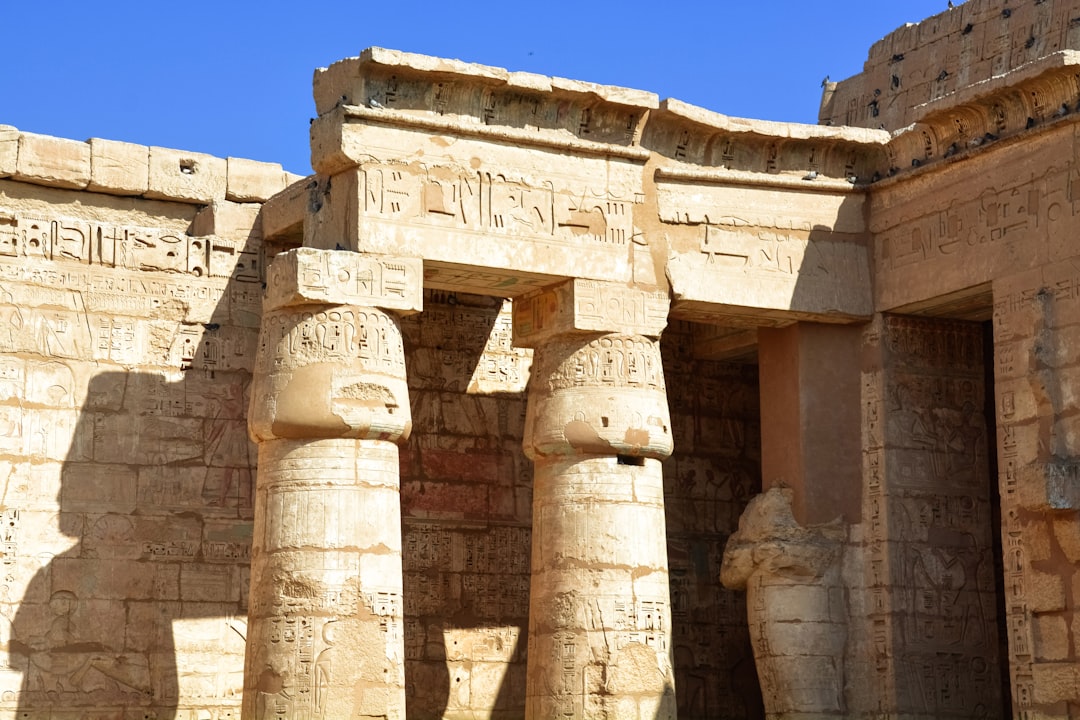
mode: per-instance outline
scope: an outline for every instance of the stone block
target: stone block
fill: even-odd
[[[0,125],[0,178],[12,176],[17,170],[18,147],[19,139],[19,132],[15,127],[7,125]]]
[[[1070,636],[1068,626],[1065,619],[1059,615],[1051,615],[1047,616],[1036,616],[1032,618],[1034,650],[1036,659],[1054,661],[1065,660],[1069,654]]]
[[[557,335],[573,333],[613,333],[658,337],[666,326],[669,304],[668,292],[655,289],[630,287],[624,284],[575,279],[534,292],[514,300],[514,343],[521,347],[534,347]]]
[[[19,148],[15,179],[57,187],[82,189],[86,187],[90,180],[90,146],[86,143],[72,140],[29,133],[22,133],[19,140]]]
[[[805,585],[782,584],[763,588],[770,620],[776,622],[798,622],[809,619],[816,620],[827,620],[830,616],[828,588],[823,585]]]
[[[1052,612],[1066,609],[1066,598],[1063,578],[1059,575],[1029,570],[1026,584],[1028,602],[1031,612]]]
[[[268,311],[293,305],[313,303],[337,305],[355,305],[407,312],[418,312],[422,309],[423,267],[420,258],[394,258],[343,251],[321,250],[310,248],[297,248],[276,256],[269,269],[264,309]]]
[[[303,235],[303,224],[310,196],[310,185],[314,184],[314,178],[309,182],[292,182],[280,193],[273,198],[262,204],[261,221],[263,237],[269,239],[286,239],[293,236],[299,241]]]
[[[1073,701],[1080,693],[1080,666],[1073,663],[1035,663],[1032,667],[1032,671],[1035,689],[1034,697],[1035,703],[1050,704],[1062,701]]]
[[[91,176],[88,189],[111,194],[124,195],[142,195],[148,191],[149,163],[149,150],[147,146],[92,137],[89,141],[91,160]]]
[[[1080,463],[1073,460],[1059,460],[1031,465],[1021,471],[1020,480],[1019,505],[1025,509],[1042,512],[1080,509]],[[1036,448],[1041,439],[1033,433],[1025,433],[1029,436],[1025,439],[1023,431],[1036,429],[1033,423],[1029,425],[1015,428],[1027,448]]]
[[[817,655],[824,655],[839,658],[843,656],[846,634],[846,625],[827,622],[776,622],[765,624],[770,653],[777,655],[802,655],[810,653]]]
[[[238,203],[225,200],[215,200],[198,212],[193,220],[190,232],[195,236],[217,236],[240,240],[244,240],[260,234],[261,224],[257,221],[261,205],[254,203]]]
[[[1069,562],[1075,564],[1080,562],[1080,521],[1075,513],[1064,517],[1056,517],[1053,521],[1053,528],[1054,536]]]
[[[149,150],[149,177],[147,197],[195,203],[208,203],[216,199],[225,199],[227,183],[227,160],[202,153],[189,152],[152,146]]]
[[[802,655],[774,658],[773,663],[779,676],[785,678],[785,692],[776,699],[778,710],[784,713],[784,717],[796,717],[799,712],[808,713],[838,714],[841,708],[840,690],[833,682],[837,675],[837,660],[826,656]]]
[[[226,199],[235,202],[256,202],[263,201],[284,189],[286,185],[286,175],[280,164],[260,162],[246,159],[230,157],[227,160],[227,178]]]

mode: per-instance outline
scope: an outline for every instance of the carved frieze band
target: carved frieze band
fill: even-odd
[[[62,261],[90,266],[182,274],[197,277],[218,277],[231,278],[239,282],[258,283],[262,280],[260,252],[257,243],[232,240],[215,236],[194,237],[160,228],[130,226],[60,217],[34,216],[6,211],[0,207],[0,258],[23,258],[47,261]]]

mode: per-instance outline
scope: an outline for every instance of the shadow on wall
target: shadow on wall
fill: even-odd
[[[251,533],[254,458],[245,423],[250,364],[259,324],[261,254],[257,237],[186,235],[198,210],[194,205],[57,189],[0,180],[0,523],[3,547],[0,589],[0,716],[24,718],[174,718],[179,710],[197,708],[210,720],[239,717]]]
[[[423,313],[402,320],[413,421],[412,437],[400,451],[407,707],[410,719],[472,717],[480,713],[495,720],[521,717],[525,703],[525,652],[528,621],[532,467],[521,446],[530,358],[527,352],[513,348],[509,309],[497,298],[426,290]]]
[[[695,334],[702,328],[672,321],[661,340],[675,451],[664,463],[665,507],[671,594],[673,655],[679,720],[755,720],[764,717],[749,636],[744,595],[723,588],[717,579],[725,545],[748,501],[761,489],[757,366],[699,358],[694,351]]]
[[[33,718],[66,714],[139,711],[158,720],[174,717],[182,694],[185,704],[213,711],[217,720],[236,716],[242,684],[253,464],[245,428],[247,373],[193,371],[172,381],[162,375],[139,373],[104,373],[89,379],[84,404],[71,395],[70,370],[58,363],[49,363],[56,374],[49,389],[51,398],[65,408],[30,410],[31,417],[71,415],[82,405],[57,484],[47,482],[48,468],[31,456],[29,468],[8,468],[4,506],[19,497],[21,510],[6,509],[5,541],[33,546],[37,554],[5,564],[9,581],[23,572],[33,573],[12,620],[9,644],[11,668],[22,674],[17,717]]]

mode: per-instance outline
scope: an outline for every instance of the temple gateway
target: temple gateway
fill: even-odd
[[[572,719],[634,720],[1080,718],[1080,55],[1080,0],[971,0],[878,41],[859,76],[824,86],[819,126],[736,119],[643,92],[373,48],[315,73],[310,178],[264,163],[105,140],[79,142],[0,127],[0,718],[113,720]]]

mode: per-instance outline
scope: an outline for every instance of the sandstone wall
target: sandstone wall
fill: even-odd
[[[664,463],[664,476],[678,718],[695,720],[761,717],[762,708],[747,626],[745,595],[724,588],[717,582],[724,548],[747,502],[761,489],[760,432],[756,365],[714,361],[701,357],[701,326],[682,322],[671,325],[662,340],[676,452]]]
[[[993,538],[998,531],[987,429],[982,327],[975,323],[886,316],[867,331],[863,371],[865,500],[862,526],[867,615],[855,618],[868,636],[868,656],[879,701],[906,717],[932,718],[969,717],[975,709],[986,717],[1001,717],[1002,680],[999,663],[998,581],[993,568],[999,553]]]
[[[886,181],[872,194],[870,224],[875,236],[876,304],[882,309],[993,321],[992,376],[995,389],[996,457],[1000,504],[1003,612],[998,633],[1007,633],[1012,704],[1019,711],[1037,710],[1051,717],[1069,716],[1077,689],[1070,610],[1076,557],[1068,530],[1078,508],[1072,483],[1074,407],[1069,391],[1072,363],[1068,353],[1075,296],[1073,229],[1077,216],[1075,172],[1069,164],[1076,151],[1076,124],[1063,121],[1039,133],[1003,143],[961,163],[947,161],[935,170],[916,170],[903,182]]]
[[[278,166],[94,139],[86,143],[33,135],[5,127],[0,132],[0,221],[0,470],[4,524],[0,716],[41,717],[95,712],[109,717],[170,717],[180,708],[198,709],[208,717],[235,717],[242,680],[254,468],[245,422],[248,383],[259,322],[264,254],[255,221],[258,204],[290,179]]]
[[[920,22],[897,29],[872,46],[861,74],[826,87],[820,114],[821,123],[898,130],[919,120],[936,105],[948,103],[948,97],[963,88],[991,81],[1035,61],[1063,51],[1080,49],[1080,4],[1074,0],[1049,0],[1017,3],[1006,0],[967,0],[944,12]],[[1044,108],[1048,114],[1060,109],[1055,105]]]

